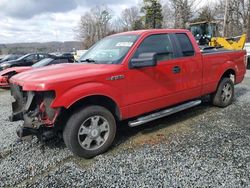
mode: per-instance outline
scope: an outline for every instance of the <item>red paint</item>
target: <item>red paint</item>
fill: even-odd
[[[14,67],[6,69],[0,72],[0,88],[9,88],[9,77],[8,75],[14,72],[15,74],[29,70],[33,67],[29,66],[25,66],[27,67]]]
[[[216,89],[221,77],[227,70],[231,69],[235,71],[236,77],[236,83],[241,82],[246,71],[246,67],[244,61],[245,51],[236,51],[214,54],[202,54],[194,38],[190,32],[186,30],[150,30],[126,32],[125,34],[136,34],[140,35],[139,39],[126,55],[121,64],[64,64],[46,67],[21,73],[11,78],[11,82],[22,86],[23,90],[40,91],[55,91],[56,97],[50,106],[53,108],[61,108],[59,107],[69,108],[76,102],[88,96],[99,95],[108,97],[116,103],[120,111],[122,119],[126,119],[155,110],[189,100],[200,97],[206,94],[213,93]],[[171,60],[163,61],[155,67],[150,67],[138,69],[130,69],[128,65],[133,54],[144,38],[152,34],[159,34],[161,33],[186,33],[189,37],[194,47],[195,55],[191,57],[184,57]],[[181,69],[181,73],[173,75],[172,68],[178,65]],[[112,81],[108,78],[119,75],[124,75],[124,79]],[[123,33],[117,35],[123,35]]]
[[[42,102],[39,107],[40,112],[40,116],[38,117],[40,117],[40,121],[44,122],[44,125],[45,123],[47,127],[53,127],[54,124],[58,115],[59,115],[59,109],[55,109],[55,114],[52,120],[51,121],[46,113],[45,107],[46,108],[44,103]]]

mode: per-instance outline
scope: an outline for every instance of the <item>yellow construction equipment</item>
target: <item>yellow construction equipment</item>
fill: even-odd
[[[242,34],[241,36],[228,38],[222,37],[218,37],[219,35],[218,28],[218,24],[215,22],[209,22],[203,21],[205,22],[198,22],[189,24],[189,30],[192,32],[196,39],[199,45],[208,45],[214,47],[222,47],[226,49],[235,50],[239,50],[244,48],[246,40],[246,34]]]
[[[230,38],[216,37],[212,37],[210,42],[209,45],[210,46],[218,47],[222,47],[226,49],[235,50],[239,50],[244,48],[246,41],[246,34],[243,34],[243,35],[236,37]]]

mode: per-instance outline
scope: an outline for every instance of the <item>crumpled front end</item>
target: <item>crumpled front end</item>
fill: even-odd
[[[9,88],[9,84],[8,79],[9,79],[8,76],[0,76],[0,88],[6,89],[4,88]]]
[[[12,104],[12,114],[10,117],[10,121],[17,121],[22,120],[24,121],[23,126],[21,126],[17,133],[19,137],[27,136],[33,134],[38,135],[42,134],[41,130],[53,127],[60,110],[61,109],[54,109],[50,107],[51,104],[55,97],[55,92],[53,91],[38,92],[32,91],[23,91],[21,86],[13,84],[10,84],[11,94],[14,98]]]

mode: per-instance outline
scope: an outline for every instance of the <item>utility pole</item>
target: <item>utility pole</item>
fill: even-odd
[[[225,9],[224,19],[223,28],[223,36],[224,38],[227,34],[227,30],[228,16],[228,10],[229,0],[226,0]]]

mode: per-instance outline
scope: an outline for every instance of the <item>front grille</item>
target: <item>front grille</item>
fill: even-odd
[[[43,95],[43,100],[45,107],[45,111],[49,119],[52,120],[54,118],[55,114],[55,109],[51,108],[50,106],[52,102],[55,98],[55,92],[51,91],[47,91],[49,92],[45,92]]]
[[[51,91],[42,92],[24,91],[23,92],[22,87],[14,84],[10,85],[11,90],[11,94],[15,100],[12,104],[12,110],[13,112],[11,118],[9,119],[13,121],[24,120],[24,126],[29,127],[33,127],[37,121],[38,125],[43,124],[48,124],[50,125],[54,123],[54,118],[56,114],[56,113],[55,109],[51,108],[50,107],[51,104],[55,97],[55,92]]]
[[[13,97],[15,101],[13,102],[12,103],[12,108],[13,114],[17,114],[22,113],[23,110],[27,101],[27,92],[23,91],[21,86],[15,85],[16,84],[11,84],[10,86],[11,94]]]

